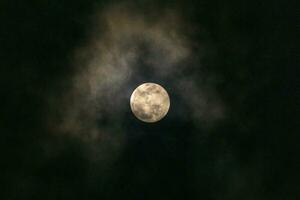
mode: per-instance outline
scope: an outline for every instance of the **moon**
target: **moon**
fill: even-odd
[[[158,84],[154,83],[146,83],[139,85],[133,92],[130,99],[130,103],[131,109],[134,115],[140,120],[144,122],[151,123],[156,122],[162,119],[168,112],[170,105],[170,100],[169,96],[167,92],[163,87]]]

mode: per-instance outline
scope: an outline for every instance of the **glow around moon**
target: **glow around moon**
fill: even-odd
[[[130,99],[130,103],[131,109],[135,116],[142,121],[150,123],[159,121],[160,120],[166,115],[169,109],[170,105],[170,101],[169,96],[165,89],[161,86],[155,83],[144,83],[136,88],[133,92]]]

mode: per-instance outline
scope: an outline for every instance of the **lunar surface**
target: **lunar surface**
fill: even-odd
[[[156,122],[162,119],[167,113],[169,109],[170,105],[170,101],[169,96],[165,89],[161,86],[157,84],[153,83],[144,83],[136,88],[133,92],[130,99],[130,103],[131,109],[135,116],[142,121],[150,123]]]

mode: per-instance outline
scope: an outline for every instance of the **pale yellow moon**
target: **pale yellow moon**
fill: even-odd
[[[136,88],[133,92],[130,99],[130,103],[131,109],[133,113],[139,120],[150,123],[159,121],[160,120],[167,114],[170,106],[170,99],[168,94],[166,90],[161,86],[155,83],[144,83]]]

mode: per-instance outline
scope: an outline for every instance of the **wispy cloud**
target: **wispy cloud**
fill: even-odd
[[[205,74],[198,76],[184,73],[192,62],[193,67],[201,64],[193,62],[195,54],[191,48],[192,42],[186,35],[182,20],[178,16],[175,10],[166,10],[155,20],[149,20],[147,14],[133,10],[129,7],[123,5],[109,7],[95,17],[94,29],[92,26],[89,42],[77,49],[74,54],[74,67],[76,72],[72,80],[72,88],[53,106],[60,110],[60,121],[54,123],[58,131],[80,137],[88,141],[94,141],[112,144],[113,148],[120,148],[124,137],[122,123],[125,119],[123,114],[129,106],[129,97],[136,82],[132,80],[148,81],[145,75],[150,74],[158,79],[171,83],[174,90],[190,109],[192,119],[206,123],[212,123],[217,120],[224,117],[224,109],[213,88],[206,84],[202,86],[198,84],[197,79],[201,77],[205,78]],[[149,70],[142,73],[145,69]]]

